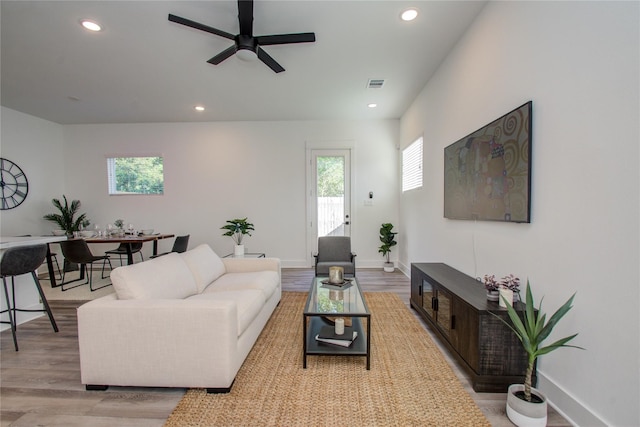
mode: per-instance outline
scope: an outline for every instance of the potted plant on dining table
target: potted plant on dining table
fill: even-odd
[[[57,224],[62,231],[69,237],[73,236],[74,231],[79,231],[83,228],[88,226],[90,222],[85,213],[79,214],[77,218],[75,217],[78,213],[82,203],[78,200],[72,200],[70,205],[65,195],[63,195],[64,204],[58,199],[52,199],[52,203],[59,213],[52,213],[44,215],[43,219]]]

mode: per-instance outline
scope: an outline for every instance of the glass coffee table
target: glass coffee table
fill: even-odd
[[[328,277],[315,277],[312,282],[308,297],[303,312],[303,368],[307,368],[307,355],[361,356],[366,357],[366,370],[370,369],[371,315],[356,278],[352,278],[341,286],[332,285],[328,283]],[[357,338],[347,347],[324,343],[316,340],[316,337],[324,326],[328,326],[332,329],[334,325],[331,319],[344,318],[346,325],[351,320],[353,330],[358,334]]]

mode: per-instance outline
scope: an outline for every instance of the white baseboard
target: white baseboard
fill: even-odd
[[[595,414],[560,387],[551,380],[543,373],[539,371],[537,373],[538,382],[536,387],[546,394],[548,400],[548,404],[575,426],[606,427],[608,424],[601,419]]]

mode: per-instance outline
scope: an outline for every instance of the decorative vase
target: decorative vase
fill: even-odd
[[[502,307],[506,308],[506,304],[504,300],[509,301],[513,304],[513,291],[507,288],[500,288],[499,291],[500,298],[499,299],[499,306]]]
[[[539,401],[533,402],[529,402],[518,397],[515,393],[524,392],[524,384],[511,384],[508,389],[506,408],[506,412],[509,419],[518,427],[542,427],[546,426],[547,420],[547,398],[542,392],[532,387],[531,391],[533,399],[537,395]]]
[[[499,291],[497,290],[487,290],[487,300],[492,301],[499,301]]]
[[[245,245],[235,245],[234,250],[234,256],[240,257],[238,256],[244,256],[245,251],[244,246]]]

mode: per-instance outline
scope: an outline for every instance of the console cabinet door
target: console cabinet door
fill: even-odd
[[[436,318],[436,325],[441,329],[445,336],[449,337],[451,333],[452,321],[452,299],[450,294],[440,289],[438,289],[435,294]]]
[[[436,321],[435,303],[436,295],[436,290],[433,284],[426,279],[422,278],[422,289],[423,299],[422,306],[424,310],[427,314],[432,320]]]
[[[450,342],[457,352],[474,371],[478,372],[478,361],[479,357],[478,340],[478,312],[461,300],[454,297],[453,301],[452,320],[452,328],[450,336]]]
[[[411,300],[416,306],[421,307],[423,303],[422,284],[422,278],[415,266],[412,266],[411,281]]]

